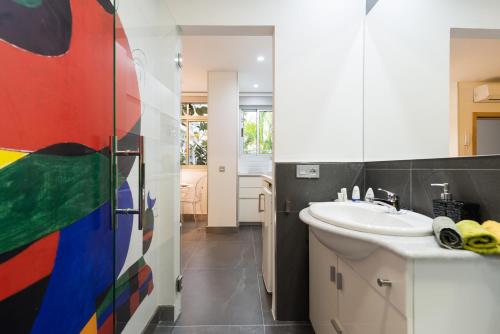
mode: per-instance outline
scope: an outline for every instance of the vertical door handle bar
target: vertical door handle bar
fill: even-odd
[[[112,136],[110,141],[111,155],[111,169],[112,185],[116,183],[118,171],[117,157],[125,156],[132,157],[139,157],[138,171],[139,175],[138,187],[139,195],[139,205],[138,209],[131,208],[119,209],[117,196],[115,194],[115,205],[114,214],[134,215],[138,215],[138,229],[142,231],[143,225],[143,219],[145,208],[145,204],[146,198],[145,193],[145,174],[144,151],[144,136],[139,136],[139,150],[117,150],[117,136]],[[111,189],[116,193],[117,189],[113,188]]]

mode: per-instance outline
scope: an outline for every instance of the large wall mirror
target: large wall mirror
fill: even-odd
[[[364,109],[364,160],[369,161],[434,158],[500,154],[500,0],[367,0],[365,36]]]

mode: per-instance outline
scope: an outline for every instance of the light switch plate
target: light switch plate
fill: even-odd
[[[319,179],[320,175],[320,166],[318,165],[297,165],[296,168],[296,177],[299,178],[315,179]]]

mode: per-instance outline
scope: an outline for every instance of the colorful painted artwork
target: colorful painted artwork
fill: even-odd
[[[134,62],[124,29],[109,0],[2,0],[0,4],[0,59],[4,65],[0,79],[0,105],[2,117],[0,128],[0,320],[4,333],[87,333],[119,333],[144,299],[153,289],[153,274],[143,257],[128,269],[123,268],[131,241],[133,216],[119,216],[116,230],[111,229],[109,174],[109,138],[114,128],[114,108],[121,114],[116,117],[116,131],[120,145],[137,148],[136,134],[140,133],[141,104]],[[135,159],[131,158],[120,165],[118,200],[120,209],[135,206],[127,179]],[[151,244],[154,226],[152,210],[156,202],[149,196],[143,239],[143,255]],[[113,86],[115,76],[117,82],[127,83]]]

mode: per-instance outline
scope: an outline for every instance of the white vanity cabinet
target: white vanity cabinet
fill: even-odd
[[[376,251],[377,265],[366,259],[359,261],[344,260],[319,242],[313,233],[309,231],[310,239],[309,247],[310,269],[310,318],[317,334],[400,334],[407,333],[407,325],[405,293],[406,287],[406,266],[404,261],[389,253]],[[379,279],[391,280],[392,286],[379,286],[377,281]]]
[[[376,247],[370,254],[359,259],[348,259],[323,245],[315,235],[315,230],[310,228],[309,234],[310,296],[310,319],[317,334],[476,334],[499,333],[500,323],[500,256],[483,256],[465,251],[449,251],[427,245],[433,239],[425,238],[415,239],[409,238],[406,243],[394,240],[390,245],[403,254],[391,251],[385,247]]]
[[[334,319],[339,316],[338,303],[338,292],[336,284],[337,277],[338,259],[336,255],[316,240],[313,234],[309,232],[310,237],[309,248],[309,278],[310,286],[309,290],[310,306],[310,320],[314,327],[316,334],[336,334],[331,322]]]

